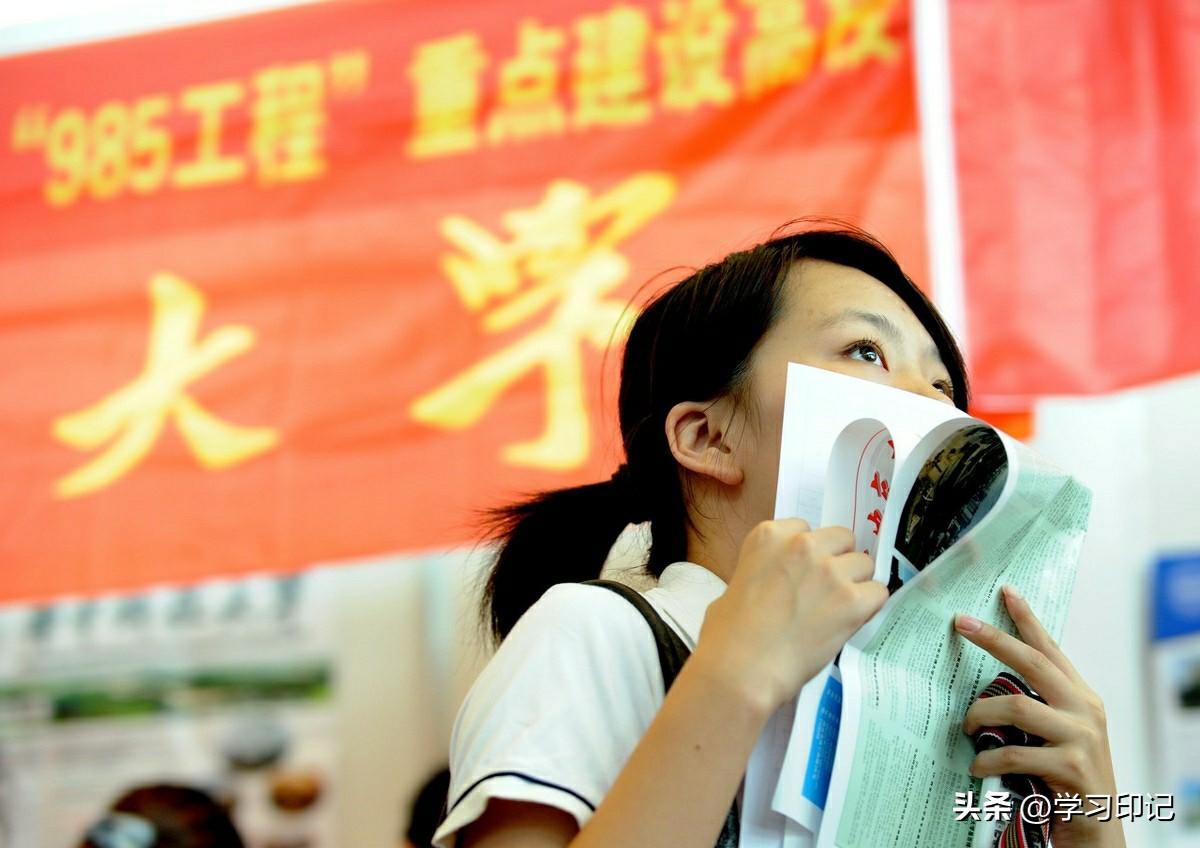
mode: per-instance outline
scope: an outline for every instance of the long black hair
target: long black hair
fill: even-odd
[[[704,267],[655,296],[638,316],[624,347],[619,390],[619,423],[626,460],[610,480],[543,492],[490,512],[492,536],[501,546],[484,590],[482,613],[497,641],[504,638],[522,614],[552,585],[597,578],[613,544],[626,525],[650,521],[651,541],[646,570],[657,577],[669,563],[685,559],[690,516],[676,461],[668,448],[664,423],[668,411],[681,401],[709,401],[728,395],[736,401],[744,394],[753,350],[781,315],[785,280],[791,267],[802,258],[824,260],[865,272],[896,293],[929,332],[951,377],[955,405],[966,411],[969,390],[963,357],[941,316],[884,245],[863,231],[843,226],[836,229],[821,227],[781,235]]]

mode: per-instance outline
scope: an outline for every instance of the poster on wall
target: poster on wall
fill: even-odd
[[[135,787],[165,782],[200,787],[228,804],[249,848],[322,848],[335,844],[338,690],[331,629],[333,594],[330,572],[317,570],[294,576],[259,577],[32,606],[0,608],[0,844],[13,848],[74,845],[115,799]]]

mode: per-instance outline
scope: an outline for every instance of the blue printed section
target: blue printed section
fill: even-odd
[[[829,789],[840,724],[843,689],[840,679],[831,674],[827,681],[820,699],[802,793],[805,798],[820,809],[824,809]]]
[[[1155,567],[1153,605],[1154,639],[1161,640],[1186,635],[1200,631],[1200,553],[1161,558]]]

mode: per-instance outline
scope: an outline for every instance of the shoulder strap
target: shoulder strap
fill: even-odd
[[[670,688],[686,660],[690,655],[690,650],[650,604],[641,594],[629,586],[615,581],[598,579],[585,582],[586,584],[599,586],[619,594],[632,604],[647,622],[655,638],[664,685],[664,692]]]
[[[690,650],[639,592],[624,584],[609,580],[595,579],[584,583],[609,589],[629,601],[648,623],[654,636],[657,647],[664,686],[664,693],[669,689],[690,654]],[[729,811],[722,831],[716,844],[716,848],[738,848],[740,832],[740,817],[736,798]]]

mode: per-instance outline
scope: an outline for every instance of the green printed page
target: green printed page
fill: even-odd
[[[1039,460],[1025,446],[1004,437],[1009,459],[1009,478],[998,501],[981,521],[899,590],[876,619],[850,642],[841,658],[845,686],[842,739],[830,794],[839,798],[828,807],[817,845],[844,848],[876,848],[884,844],[945,848],[971,845],[973,823],[954,820],[955,792],[979,791],[978,782],[967,773],[974,747],[960,727],[969,704],[1002,668],[1000,663],[953,631],[953,615],[966,612],[1014,634],[1016,630],[1003,608],[999,588],[1007,582],[1023,593],[1050,634],[1058,639],[1064,624],[1090,508],[1090,492],[1073,479]]]

